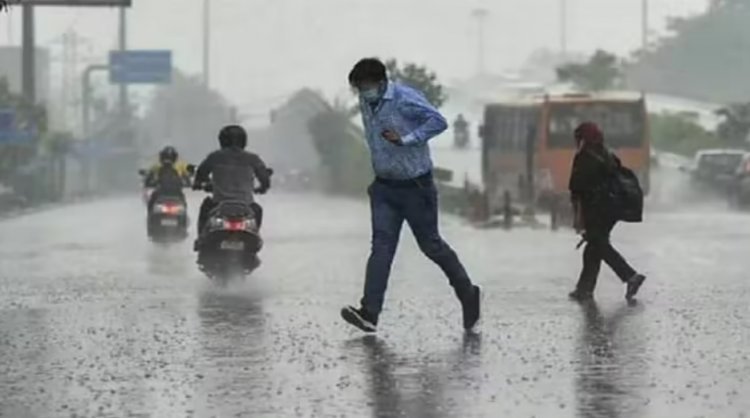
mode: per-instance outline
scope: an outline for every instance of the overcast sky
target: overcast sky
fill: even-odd
[[[284,95],[302,85],[323,89],[328,94],[346,90],[346,74],[354,61],[361,56],[376,55],[420,62],[433,67],[445,80],[469,76],[476,70],[477,24],[470,16],[472,8],[481,7],[491,10],[486,27],[488,70],[497,71],[517,68],[535,48],[559,48],[559,0],[501,0],[487,1],[461,0],[211,0],[213,16],[212,84],[238,103],[250,103]],[[130,48],[173,49],[176,67],[197,74],[201,68],[201,0],[133,0],[134,6],[130,12]],[[589,52],[599,47],[625,55],[640,45],[641,0],[569,0],[569,50]],[[105,57],[106,51],[116,44],[117,12],[110,9],[81,9],[41,8],[37,14],[37,37],[39,45],[49,45],[70,27],[89,40],[93,56]],[[651,0],[651,26],[658,33],[662,33],[667,17],[692,15],[704,10],[708,0]],[[8,14],[0,13],[0,43],[20,42],[20,8]],[[59,50],[59,43],[50,45]]]

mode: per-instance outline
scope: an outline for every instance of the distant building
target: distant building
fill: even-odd
[[[254,145],[264,158],[277,169],[284,172],[293,171],[309,171],[316,170],[320,165],[320,158],[308,129],[308,122],[319,113],[333,109],[321,95],[309,89],[302,89],[296,93],[285,103],[273,111],[271,126],[258,135],[260,139]]]

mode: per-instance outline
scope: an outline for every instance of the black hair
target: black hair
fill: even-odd
[[[352,87],[356,87],[365,82],[370,82],[379,83],[387,80],[386,67],[378,58],[365,58],[357,62],[350,72],[348,78],[349,82]]]

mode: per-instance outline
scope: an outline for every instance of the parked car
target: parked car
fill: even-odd
[[[740,208],[750,208],[750,153],[743,158],[736,171],[735,176],[735,180],[732,189],[730,200],[733,204]]]
[[[747,154],[745,150],[731,149],[710,149],[708,150],[702,150],[696,153],[693,166],[689,170],[693,180],[697,185],[710,188],[714,190],[727,191],[732,187],[736,180],[736,176],[738,168]]]

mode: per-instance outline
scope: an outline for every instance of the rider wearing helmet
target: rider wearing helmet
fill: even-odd
[[[191,176],[189,166],[184,162],[179,160],[179,155],[176,149],[172,146],[165,146],[159,153],[159,162],[150,168],[144,182],[144,186],[151,187],[155,189],[149,200],[149,209],[153,204],[157,197],[166,195],[178,197],[184,199],[184,195],[182,189],[189,186]]]
[[[183,161],[179,160],[179,154],[173,146],[166,146],[159,152],[158,156],[159,162],[153,165],[149,170],[144,182],[147,187],[157,187],[160,179],[159,175],[162,168],[165,167],[172,167],[184,181],[186,185],[190,186],[190,181],[191,175],[188,169],[189,165]]]
[[[208,219],[210,212],[222,202],[227,201],[239,201],[244,202],[252,208],[256,215],[259,228],[262,223],[262,208],[254,201],[254,182],[256,177],[260,185],[256,192],[263,194],[270,188],[270,174],[265,164],[258,155],[244,150],[247,144],[247,134],[241,126],[235,125],[228,125],[221,130],[218,137],[221,148],[208,155],[204,161],[198,167],[195,178],[193,188],[199,189],[210,180],[213,187],[213,197],[208,197],[202,202],[198,222],[198,237]]]

